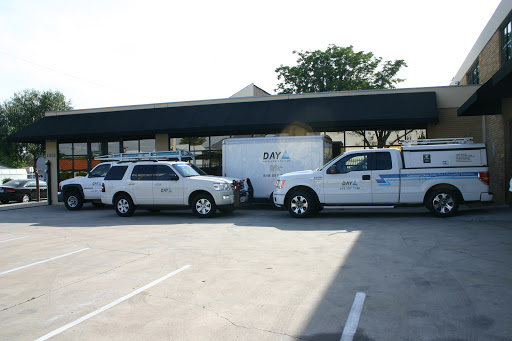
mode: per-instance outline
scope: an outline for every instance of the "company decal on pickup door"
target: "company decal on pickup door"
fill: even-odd
[[[161,188],[161,193],[170,193],[172,192],[171,188]]]
[[[471,179],[478,178],[478,172],[439,172],[437,173],[426,173],[404,174],[379,174],[380,179],[377,177],[376,182],[381,186],[389,186],[392,182],[400,180],[407,181],[423,181],[428,180],[433,178],[440,179]]]
[[[341,184],[340,190],[358,190],[362,189],[360,187],[355,180],[349,180],[345,181],[342,181]]]

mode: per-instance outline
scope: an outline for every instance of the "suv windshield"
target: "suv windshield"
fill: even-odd
[[[205,175],[206,173],[195,166],[194,166],[190,164],[176,164],[174,166],[181,176],[186,177],[190,177],[194,176]]]

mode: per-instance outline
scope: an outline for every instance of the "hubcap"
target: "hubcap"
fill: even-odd
[[[301,196],[296,196],[292,198],[291,203],[291,208],[294,213],[300,215],[305,213],[308,209],[308,203],[305,197]]]
[[[67,201],[69,207],[76,207],[77,205],[77,198],[74,196],[70,196]]]
[[[24,197],[23,195],[23,202],[25,203],[29,202],[29,198],[26,194]]]
[[[437,195],[436,195],[433,200],[433,206],[436,211],[440,213],[444,214],[448,213],[452,211],[454,207],[454,201],[452,197],[449,194],[445,193],[441,193]]]
[[[210,200],[202,198],[204,199],[199,199],[196,203],[196,208],[197,212],[203,215],[208,214],[211,210],[211,205]]]
[[[129,204],[127,200],[123,199],[122,199],[118,201],[117,208],[120,213],[127,213],[129,209]]]

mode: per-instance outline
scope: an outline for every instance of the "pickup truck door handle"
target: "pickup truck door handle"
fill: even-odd
[[[370,180],[370,175],[363,175],[362,178],[362,180]]]

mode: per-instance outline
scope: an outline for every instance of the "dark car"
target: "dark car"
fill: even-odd
[[[37,199],[37,189],[35,180],[25,179],[20,180],[13,180],[6,183],[0,186],[0,200],[3,204],[7,204],[9,201],[28,202],[33,199]],[[40,198],[47,198],[47,186],[46,182],[40,181]]]

